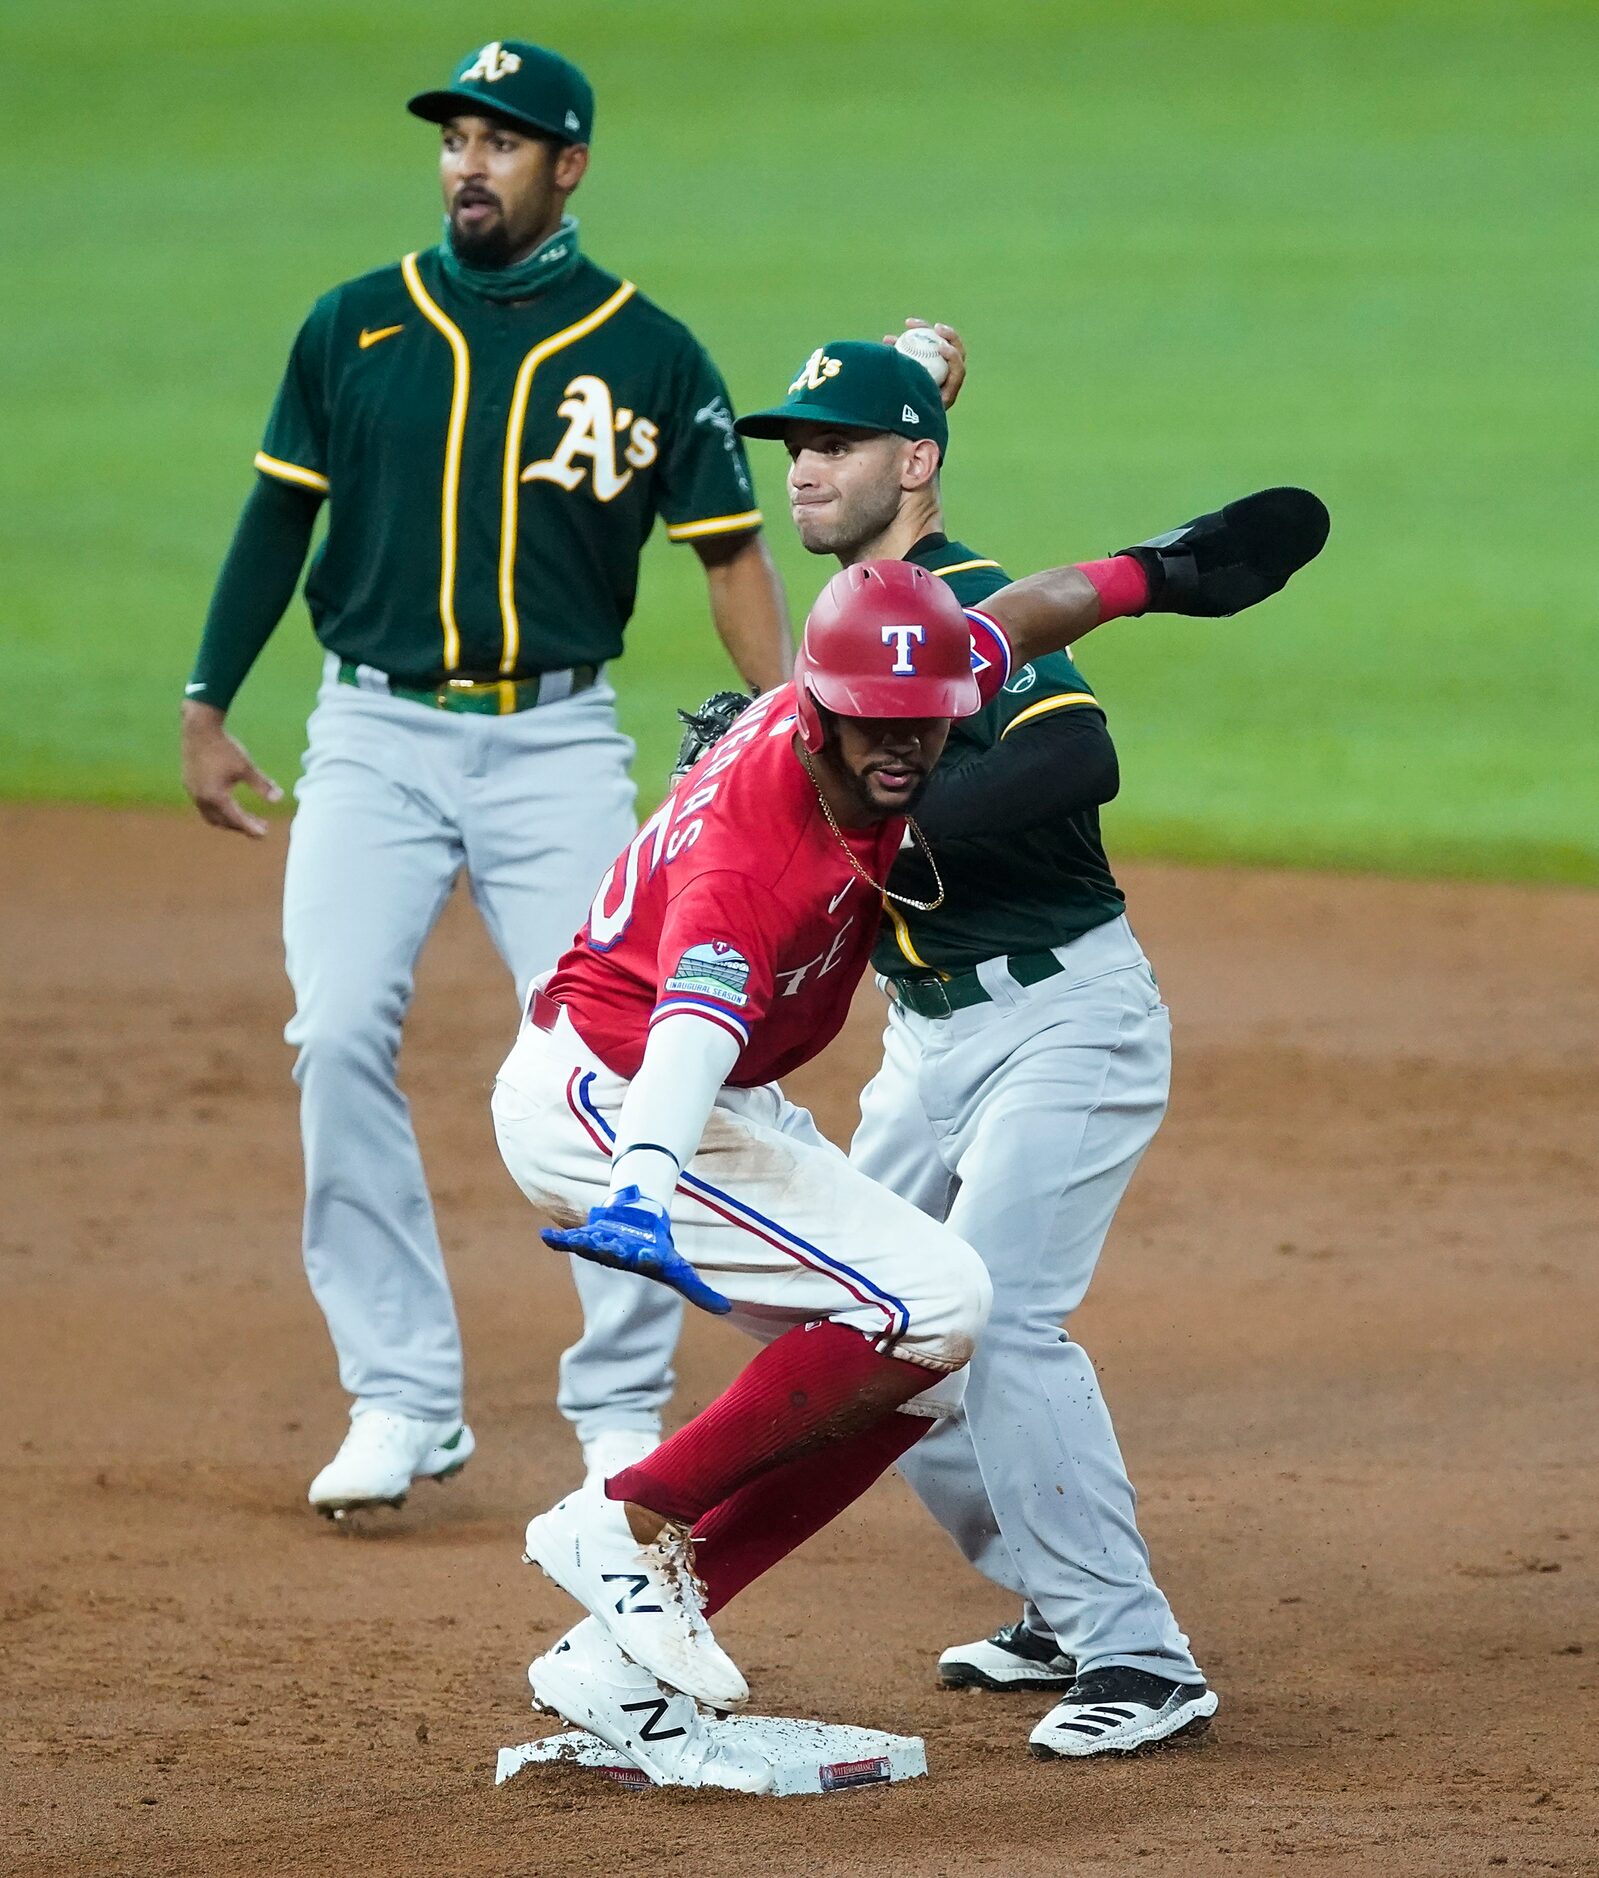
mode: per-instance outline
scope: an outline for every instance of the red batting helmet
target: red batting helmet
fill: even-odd
[[[794,668],[799,730],[806,749],[819,750],[824,740],[816,703],[840,715],[873,718],[957,718],[972,715],[982,702],[973,669],[971,631],[966,616],[945,582],[921,568],[900,560],[873,560],[846,567],[830,580],[808,614]]]

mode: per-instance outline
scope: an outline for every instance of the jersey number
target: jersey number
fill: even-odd
[[[649,873],[659,860],[667,824],[675,804],[670,796],[660,809],[643,824],[637,835],[602,880],[591,904],[589,919],[589,940],[595,950],[606,951],[614,947],[624,935],[633,917],[645,847],[653,842],[655,850],[650,859]]]

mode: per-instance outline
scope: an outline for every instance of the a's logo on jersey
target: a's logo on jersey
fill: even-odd
[[[893,675],[915,675],[915,667],[910,650],[912,643],[921,643],[925,638],[924,626],[914,624],[884,626],[881,630],[881,638],[884,645],[894,644],[896,652],[895,661],[891,669]]]
[[[478,80],[492,84],[520,69],[522,62],[519,55],[505,50],[499,41],[486,44],[477,55],[475,61],[461,76],[460,83]]]
[[[587,470],[592,472],[593,493],[602,502],[610,502],[631,482],[633,471],[647,468],[658,456],[658,425],[625,407],[616,408],[608,383],[594,375],[582,374],[569,381],[557,414],[568,421],[566,433],[551,456],[529,464],[521,473],[521,482],[548,480],[568,491],[577,490]],[[617,457],[618,437],[627,432],[624,458],[630,469],[620,469]]]
[[[749,1002],[745,989],[752,969],[744,956],[727,942],[716,940],[693,945],[685,951],[665,985],[666,992],[705,995],[739,1007]]]
[[[1025,664],[1002,687],[1006,693],[1012,695],[1021,695],[1032,689],[1037,681],[1036,668],[1031,664]]]
[[[693,418],[696,423],[710,425],[720,431],[729,442],[730,447],[735,436],[733,415],[725,398],[717,396],[696,411]]]
[[[804,366],[788,388],[789,396],[803,389],[820,390],[828,379],[835,376],[841,371],[842,361],[827,355],[821,347],[812,353]]]
[[[751,486],[738,445],[732,412],[725,397],[717,396],[694,412],[695,424],[707,424],[719,431],[738,481],[747,495],[751,492]]]

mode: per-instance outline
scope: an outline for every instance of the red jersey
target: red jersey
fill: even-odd
[[[729,1084],[743,1088],[776,1080],[817,1056],[841,1029],[878,934],[883,903],[872,883],[884,882],[905,834],[904,816],[836,834],[825,817],[809,773],[794,753],[795,692],[791,683],[762,696],[680,782],[609,870],[592,903],[589,920],[545,988],[565,1008],[584,1043],[616,1074],[630,1078],[639,1071],[651,1023],[684,1010],[722,1025],[741,1045]],[[1009,676],[1009,648],[996,624],[973,612],[974,664],[985,704]]]

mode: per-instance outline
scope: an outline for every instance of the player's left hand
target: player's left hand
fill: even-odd
[[[1157,537],[1118,552],[1136,559],[1148,575],[1150,592],[1146,611],[1226,618],[1280,591],[1290,577],[1320,553],[1330,531],[1330,518],[1323,502],[1307,489],[1285,486],[1256,492]]]
[[[585,1226],[567,1229],[543,1229],[542,1240],[551,1247],[615,1269],[632,1272],[671,1286],[690,1302],[718,1316],[732,1311],[732,1302],[702,1281],[690,1263],[675,1250],[668,1215],[654,1202],[645,1198],[635,1185],[621,1188],[609,1201],[591,1208]]]
[[[934,323],[912,316],[905,319],[904,326],[908,329],[931,329],[942,341],[942,352],[948,366],[948,374],[940,387],[940,397],[946,411],[954,406],[967,372],[967,359],[964,341],[956,329],[944,323]],[[884,344],[894,345],[898,335],[891,332],[884,335]]]

